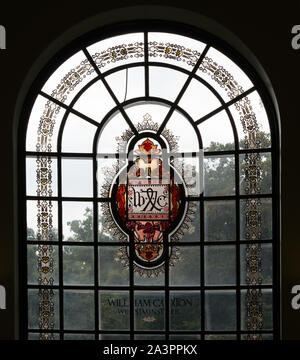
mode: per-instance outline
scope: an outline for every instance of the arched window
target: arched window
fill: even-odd
[[[22,269],[22,337],[30,339],[270,339],[278,337],[279,289],[278,264],[278,173],[279,163],[275,113],[264,86],[248,62],[222,41],[196,29],[168,23],[146,21],[142,24],[124,24],[111,34],[99,31],[80,39],[58,55],[39,76],[24,108],[22,121],[27,124],[26,140],[21,148],[25,166],[21,177],[27,180],[22,191],[21,205],[26,220],[22,226],[21,256],[26,257]]]

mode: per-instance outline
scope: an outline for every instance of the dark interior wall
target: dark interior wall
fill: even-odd
[[[291,310],[291,287],[300,282],[300,267],[299,263],[300,243],[298,232],[298,223],[300,192],[298,187],[297,166],[297,153],[299,124],[298,119],[300,107],[298,97],[300,51],[291,49],[291,27],[299,22],[300,3],[288,6],[282,5],[256,3],[252,1],[244,5],[239,2],[218,2],[186,1],[179,4],[167,0],[153,1],[115,0],[113,4],[98,1],[76,3],[72,1],[65,1],[33,4],[27,3],[17,13],[13,3],[0,12],[0,23],[7,28],[7,50],[0,50],[1,135],[2,173],[2,204],[0,252],[0,284],[5,286],[7,291],[7,310],[0,310],[0,339],[13,339],[15,335],[15,303],[16,299],[15,284],[16,264],[14,258],[15,249],[13,235],[14,231],[13,182],[13,121],[17,98],[28,71],[43,51],[64,32],[81,21],[104,11],[124,6],[140,4],[177,6],[210,17],[238,36],[242,41],[256,56],[270,78],[278,101],[281,119],[282,153],[282,279],[282,334],[284,339],[300,339],[300,311]]]

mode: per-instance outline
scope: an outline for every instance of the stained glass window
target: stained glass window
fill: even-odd
[[[214,40],[201,33],[180,34],[180,29],[149,31],[146,22],[139,32],[124,32],[104,39],[100,33],[97,42],[78,42],[71,56],[58,55],[60,65],[47,77],[41,75],[40,88],[36,88],[34,101],[28,104],[24,122],[28,123],[24,153],[26,183],[23,200],[25,219],[21,247],[27,254],[23,269],[22,290],[23,306],[22,337],[30,339],[203,339],[271,339],[278,333],[278,280],[277,276],[278,232],[276,221],[278,198],[274,168],[278,167],[275,142],[272,137],[274,117],[259,80],[247,73],[247,66],[216,46]]]

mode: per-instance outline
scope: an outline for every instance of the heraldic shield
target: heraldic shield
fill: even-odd
[[[112,212],[116,221],[123,231],[128,234],[130,243],[134,245],[134,260],[135,266],[151,269],[163,264],[168,254],[166,243],[169,241],[168,236],[178,225],[183,217],[185,204],[184,205],[185,191],[182,179],[174,167],[171,166],[170,154],[165,151],[163,142],[141,134],[143,136],[129,152],[127,165],[120,172],[112,185]]]

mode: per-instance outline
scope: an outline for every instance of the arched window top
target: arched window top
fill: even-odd
[[[272,119],[262,86],[257,85],[255,76],[234,52],[226,51],[206,35],[199,36],[175,29],[155,31],[146,25],[138,30],[111,36],[80,40],[69,57],[56,59],[59,64],[35,91],[33,105],[28,111],[25,153],[26,163],[26,201],[27,229],[27,282],[28,323],[24,332],[30,339],[39,334],[41,339],[67,338],[104,339],[112,331],[119,331],[119,338],[138,338],[156,329],[159,338],[177,338],[182,331],[196,338],[217,338],[222,331],[231,339],[269,338],[274,332],[273,317],[276,310],[271,295],[278,281],[273,277],[274,231],[274,163],[274,141],[271,137]],[[160,303],[160,312],[141,317],[139,306],[145,300]],[[179,301],[191,307],[192,318],[187,317],[184,324],[174,309]],[[124,304],[126,310],[113,326],[109,320],[114,314],[111,303]],[[228,310],[222,319],[218,316],[220,297]],[[70,314],[74,310],[85,315],[74,322]]]

